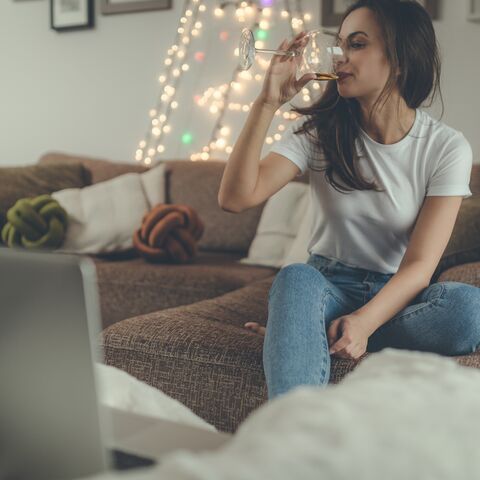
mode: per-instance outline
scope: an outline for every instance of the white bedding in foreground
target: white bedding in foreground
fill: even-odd
[[[454,360],[432,354],[386,349],[368,357],[338,385],[331,385],[326,388],[301,387],[260,407],[246,419],[230,442],[216,452],[197,454],[180,451],[165,458],[161,465],[141,473],[130,473],[119,478],[185,480],[215,480],[219,479],[244,480],[316,480],[320,478],[328,480],[463,480],[480,478],[480,460],[478,440],[480,429],[480,370],[459,366]],[[94,477],[98,479],[118,478],[112,474]]]
[[[105,406],[114,407],[121,410],[173,421],[202,428],[213,431],[218,431],[215,427],[198,416],[180,402],[172,398],[155,388],[150,386],[121,370],[98,362],[95,366],[95,371],[98,381],[98,394],[100,403]]]

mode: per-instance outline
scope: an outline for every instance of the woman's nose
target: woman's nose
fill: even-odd
[[[335,67],[336,68],[341,65],[347,61],[345,53],[343,49],[339,46],[332,46],[334,47],[330,47],[330,52],[332,56],[332,60]]]

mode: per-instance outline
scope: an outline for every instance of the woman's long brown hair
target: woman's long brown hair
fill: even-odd
[[[384,88],[372,108],[369,119],[387,100],[396,86],[409,108],[419,108],[430,96],[430,102],[424,106],[430,106],[438,92],[441,98],[440,82],[441,64],[434,28],[429,14],[420,4],[412,0],[359,0],[347,9],[342,20],[354,10],[364,7],[369,8],[375,15],[383,34],[387,59],[390,65],[390,74]],[[360,109],[358,101],[354,98],[344,98],[339,95],[336,81],[329,81],[320,99],[309,107],[292,107],[293,111],[308,118],[295,133],[308,135],[311,139],[318,157],[319,166],[309,165],[313,171],[325,171],[326,180],[338,191],[344,193],[354,190],[372,190],[381,191],[376,181],[368,182],[361,175],[358,165],[359,153],[356,147],[360,131]]]

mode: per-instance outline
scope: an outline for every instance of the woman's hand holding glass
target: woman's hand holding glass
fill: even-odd
[[[302,57],[303,51],[309,40],[308,32],[301,32],[290,42],[284,40],[280,45],[278,50],[283,51],[294,51],[297,55],[274,55],[267,70],[261,92],[257,100],[270,107],[277,109],[290,100],[310,81],[317,77],[314,73],[306,73],[298,79],[296,78],[303,61]]]

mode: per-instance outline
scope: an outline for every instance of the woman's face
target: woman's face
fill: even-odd
[[[336,71],[350,74],[336,81],[339,95],[345,98],[356,98],[360,100],[375,101],[384,87],[390,73],[390,66],[386,58],[384,42],[381,29],[377,23],[374,13],[366,7],[362,7],[353,11],[345,18],[338,35],[338,44],[344,49],[344,56],[336,66]]]

